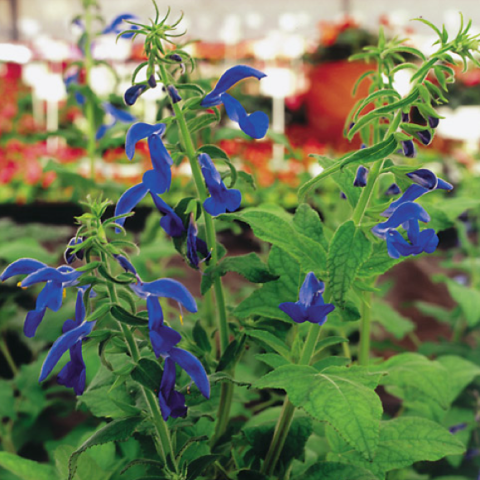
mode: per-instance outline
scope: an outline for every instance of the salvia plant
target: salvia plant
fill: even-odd
[[[258,140],[266,135],[269,118],[262,112],[249,112],[227,91],[240,81],[264,78],[263,72],[242,64],[226,70],[209,93],[197,83],[184,83],[196,64],[182,44],[179,20],[171,24],[169,14],[162,18],[155,5],[156,17],[147,24],[129,14],[120,17],[102,31],[144,39],[146,60],[133,71],[131,87],[125,92],[125,103],[132,106],[148,89],[163,88],[169,103],[156,124],[132,123],[125,138],[125,156],[134,161],[137,142],[147,139],[152,167],[143,173],[141,182],[122,193],[112,217],[105,218],[110,201],[89,197],[83,204],[86,212],[77,218],[78,231],[65,248],[65,263],[55,268],[28,257],[11,263],[0,276],[2,282],[14,278],[23,289],[39,284],[43,287],[25,321],[24,334],[33,338],[41,322],[48,322],[50,311],[60,311],[65,295],[76,298],[75,316],[65,320],[40,369],[40,382],[49,381],[56,372],[57,383],[71,389],[94,414],[109,420],[55,468],[36,464],[41,478],[76,478],[81,458],[111,442],[135,441],[138,447],[133,454],[124,449],[106,478],[178,479],[265,479],[380,480],[441,478],[422,475],[422,462],[448,458],[452,465],[465,464],[473,476],[478,445],[471,445],[464,433],[473,431],[478,420],[478,399],[471,400],[459,418],[454,402],[480,372],[479,366],[459,356],[439,354],[435,359],[409,351],[385,359],[373,356],[369,345],[377,278],[408,257],[435,252],[439,239],[422,202],[425,197],[449,195],[454,186],[415,161],[417,144],[430,145],[441,118],[435,107],[446,102],[447,85],[454,81],[456,59],[477,64],[478,39],[463,22],[455,38],[421,18],[438,36],[435,53],[428,57],[402,39],[387,40],[381,30],[378,45],[366,48],[353,59],[366,61],[373,67],[356,82],[370,82],[369,95],[359,101],[346,121],[345,136],[361,135],[363,147],[336,159],[316,156],[324,171],[299,188],[300,203],[294,214],[272,205],[241,209],[241,192],[234,186],[238,177],[248,179],[219,147],[203,142],[200,133],[220,120],[222,104],[228,117],[247,135]],[[196,300],[183,284],[171,278],[142,278],[135,265],[136,244],[124,238],[136,206],[145,198],[159,213],[158,221],[190,269],[201,271],[201,298]],[[256,238],[270,245],[267,263],[256,253],[230,257],[216,237],[216,227],[226,228],[236,220],[249,225]],[[341,218],[323,220],[307,201],[322,195],[322,184],[328,176],[338,185],[338,202],[346,202]],[[171,206],[164,198],[172,182],[172,166],[188,161],[197,194]],[[261,286],[248,290],[249,296],[234,304],[223,286],[223,276],[232,271]],[[88,386],[82,348],[97,344],[101,368]],[[410,92],[403,96],[394,89],[394,74],[404,68],[412,71]],[[86,61],[90,62],[92,4],[87,2],[84,20]],[[107,127],[92,127],[88,136],[92,155]],[[384,409],[382,399],[385,391],[399,399],[402,408]],[[386,307],[392,323],[399,319]],[[143,69],[145,81],[136,81]],[[70,357],[58,367],[64,354]],[[118,119],[128,121],[128,112]]]

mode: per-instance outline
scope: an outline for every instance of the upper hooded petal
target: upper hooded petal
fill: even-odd
[[[126,105],[130,106],[134,105],[137,100],[140,96],[147,88],[147,86],[143,84],[136,84],[138,85],[133,85],[126,90],[124,94],[124,100],[126,104]]]
[[[175,347],[170,350],[169,355],[190,377],[197,386],[204,397],[209,398],[210,396],[210,386],[206,372],[200,361],[193,355],[189,352],[179,348]]]
[[[136,117],[124,110],[119,109],[115,107],[111,104],[107,102],[103,102],[102,106],[105,112],[110,115],[117,120],[126,123],[130,123],[135,121]]]
[[[134,186],[124,192],[117,203],[115,210],[114,216],[125,214],[131,212],[136,205],[144,198],[148,191],[147,187],[141,183]],[[116,220],[116,223],[123,226],[127,217],[123,217]],[[120,229],[116,229],[116,232],[119,233]]]
[[[214,89],[209,93],[205,97],[202,101],[201,105],[206,107],[222,104],[221,96],[236,83],[246,78],[253,77],[260,79],[266,76],[264,73],[252,67],[244,65],[238,65],[229,69],[221,76]]]
[[[24,287],[28,287],[34,284],[41,282],[53,281],[61,284],[63,283],[75,281],[81,276],[83,272],[79,272],[73,269],[66,271],[62,271],[58,268],[56,269],[52,267],[46,267],[36,271],[32,273],[23,280],[22,279],[21,286]]]
[[[390,217],[392,214],[401,204],[409,202],[413,202],[420,197],[429,191],[428,189],[419,185],[410,185],[400,198],[391,203],[387,209],[380,214],[385,217]]]
[[[117,34],[124,30],[131,29],[138,29],[139,27],[135,25],[132,25],[124,23],[124,20],[136,20],[139,18],[132,14],[126,13],[115,16],[110,23],[103,29],[102,34]],[[127,36],[124,37],[128,38]]]
[[[135,152],[135,147],[137,142],[153,134],[157,134],[162,135],[164,132],[166,127],[165,124],[160,123],[160,124],[151,125],[146,123],[136,123],[130,127],[126,135],[126,142],[125,149],[127,157],[131,160],[133,159]]]
[[[16,261],[11,264],[4,270],[0,276],[0,280],[4,281],[13,276],[24,274],[30,274],[40,269],[47,267],[47,265],[37,260],[28,258],[23,258]]]
[[[163,326],[163,311],[159,302],[158,297],[150,295],[146,299],[149,321],[149,330],[157,330]]]
[[[189,312],[197,312],[197,306],[194,298],[187,289],[187,288],[177,281],[171,279],[165,278],[150,282],[146,282],[132,286],[132,289],[137,290],[145,294],[165,298],[171,298],[184,306]]]
[[[412,172],[407,173],[406,175],[415,182],[419,185],[430,190],[437,188],[438,180],[437,176],[431,171],[427,169],[419,169]]]
[[[156,194],[161,194],[169,190],[171,182],[171,171],[169,166],[165,165],[163,171],[155,169],[151,169],[146,171],[143,176],[142,183],[151,193]]]
[[[299,296],[299,301],[307,307],[313,303],[314,299],[317,295],[321,295],[324,291],[325,287],[324,283],[317,279],[313,272],[309,272],[306,276],[304,281],[300,289]]]
[[[36,309],[28,312],[25,321],[23,329],[25,336],[30,338],[34,337],[37,329],[43,319],[46,312],[46,307],[41,309]]]
[[[77,327],[65,333],[56,340],[52,346],[43,364],[40,376],[39,381],[45,380],[65,352],[74,346],[77,342],[81,340],[91,332],[96,322],[85,322]]]
[[[148,140],[148,144],[153,167],[158,170],[164,171],[165,166],[171,167],[173,165],[173,161],[168,151],[164,145],[161,136],[165,130],[163,129],[156,133],[149,135]]]

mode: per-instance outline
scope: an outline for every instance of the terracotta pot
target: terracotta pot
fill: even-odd
[[[368,79],[363,81],[357,90],[355,98],[352,94],[353,88],[357,79],[365,72],[372,69],[373,66],[358,62],[337,61],[314,66],[310,73],[310,88],[306,96],[307,117],[310,125],[317,135],[317,140],[332,146],[336,149],[344,151],[360,147],[360,139],[355,139],[350,143],[343,136],[344,123],[350,111],[358,99],[367,95],[370,83]]]

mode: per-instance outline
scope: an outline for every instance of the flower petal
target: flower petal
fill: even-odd
[[[37,329],[43,319],[46,312],[46,308],[41,309],[36,309],[28,312],[25,321],[23,329],[24,333],[26,337],[30,338],[34,337]]]
[[[237,65],[227,70],[221,77],[212,91],[206,95],[201,104],[204,107],[219,105],[222,101],[220,97],[231,87],[238,82],[246,78],[253,77],[260,79],[266,76],[264,73],[252,67],[244,65]]]
[[[189,312],[197,312],[197,306],[195,300],[186,287],[176,280],[165,278],[150,282],[146,282],[140,285],[136,285],[136,288],[142,292],[158,297],[167,298],[171,298],[184,306]]]
[[[200,391],[205,398],[210,398],[210,384],[204,367],[198,359],[188,351],[175,347],[170,350],[169,355],[190,377],[197,386]]]
[[[156,207],[164,216],[160,221],[160,226],[164,229],[166,233],[172,237],[178,237],[182,235],[185,230],[185,228],[181,219],[169,205],[162,199],[158,195],[152,194],[151,195]]]
[[[157,134],[162,135],[164,132],[166,127],[165,124],[160,123],[160,124],[151,125],[146,123],[136,123],[130,127],[126,135],[126,142],[125,149],[127,157],[131,160],[133,159],[135,152],[135,147],[137,142],[153,134]]]
[[[81,276],[83,272],[78,272],[73,269],[71,271],[65,272],[60,271],[52,267],[46,267],[32,273],[23,280],[22,279],[21,286],[24,287],[28,287],[37,283],[42,282],[46,282],[51,280],[55,282],[60,283],[71,282],[77,280]]]
[[[336,307],[332,304],[326,304],[322,305],[311,306],[307,310],[307,320],[312,323],[322,325],[326,322],[328,314],[332,312]]]
[[[125,214],[131,212],[136,205],[144,198],[148,191],[146,187],[141,183],[134,186],[124,192],[117,203],[115,210],[114,216]],[[126,217],[116,219],[116,223],[123,226],[126,220]],[[116,233],[120,233],[120,229],[116,229]]]
[[[126,123],[130,123],[135,121],[136,117],[124,110],[119,109],[115,107],[111,104],[107,102],[103,102],[102,107],[106,113],[110,115],[115,119],[121,122]]]
[[[23,258],[16,261],[11,264],[4,270],[0,276],[0,279],[2,282],[13,276],[24,274],[30,274],[40,269],[47,267],[47,265],[37,260],[28,258]]]
[[[297,323],[304,323],[307,319],[306,312],[304,306],[299,302],[293,303],[295,302],[284,302],[279,305],[279,309],[288,315],[291,319]]]
[[[368,169],[362,165],[360,165],[357,169],[354,181],[353,186],[358,187],[365,187],[367,184]]]
[[[159,302],[158,297],[150,295],[146,298],[149,321],[148,325],[150,330],[158,331],[163,325],[163,311]]]
[[[380,214],[385,217],[390,217],[395,210],[402,204],[414,201],[429,191],[428,189],[419,185],[410,185],[401,197],[393,202],[389,205],[388,209]]]
[[[325,288],[324,283],[317,279],[313,272],[309,272],[306,276],[299,293],[299,301],[307,307],[311,305],[316,295],[320,295],[324,292]]]
[[[419,169],[412,172],[407,173],[406,175],[415,182],[419,185],[430,190],[437,188],[438,180],[437,176],[431,171],[427,169]]]
[[[230,119],[238,123],[242,131],[254,139],[260,139],[264,137],[268,129],[269,123],[268,116],[263,112],[255,112],[249,115],[246,112],[240,102],[228,94],[223,94],[222,99],[227,114]]]
[[[133,85],[126,90],[124,94],[124,100],[126,104],[126,105],[131,106],[135,104],[137,100],[140,96],[147,88],[147,86],[143,84],[136,84],[138,85]]]
[[[169,190],[171,182],[171,171],[168,165],[161,171],[154,169],[148,170],[144,173],[142,181],[143,185],[152,193],[157,194],[161,194]]]
[[[83,359],[82,350],[82,345],[81,341],[75,344],[70,350],[70,356],[71,360],[64,366],[57,377],[57,382],[61,385],[63,385],[69,388],[73,388],[76,395],[82,395],[85,389],[86,371],[86,367]]]
[[[135,25],[131,25],[123,22],[126,20],[138,20],[138,17],[132,14],[127,13],[125,14],[121,14],[114,17],[112,21],[103,29],[102,34],[117,34],[124,30],[131,29],[138,29],[139,27]],[[127,35],[126,33],[125,38],[128,38]]]
[[[59,337],[54,343],[46,357],[41,370],[39,381],[42,381],[46,379],[65,352],[74,346],[77,342],[81,340],[91,332],[96,322],[85,322]]]

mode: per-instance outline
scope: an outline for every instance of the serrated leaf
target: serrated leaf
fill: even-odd
[[[328,242],[325,236],[322,222],[317,211],[314,210],[310,205],[303,203],[298,206],[295,212],[293,219],[294,226],[298,232],[310,238],[319,244],[327,251],[328,249]]]
[[[23,480],[51,480],[56,478],[55,471],[53,467],[49,465],[39,463],[19,456],[11,453],[2,451],[0,454],[0,467],[4,468],[18,477]]]
[[[369,257],[361,267],[358,272],[358,277],[366,278],[371,277],[376,277],[383,274],[389,270],[395,265],[401,262],[405,258],[397,259],[392,259],[388,254],[386,242],[378,242],[373,245],[372,251]]]
[[[418,461],[435,461],[447,455],[463,454],[465,448],[450,432],[434,422],[422,418],[410,417],[401,417],[381,423],[378,447],[375,457],[372,461],[367,461],[357,452],[351,449],[337,453],[331,453],[327,456],[327,460],[337,461],[341,463],[349,463],[371,471],[374,475],[383,480],[387,471],[407,467]]]
[[[72,480],[74,476],[79,456],[88,449],[96,445],[102,445],[106,443],[117,441],[126,441],[132,436],[139,424],[143,421],[143,417],[131,417],[125,419],[115,420],[96,432],[76,450],[72,454],[69,461],[69,475],[68,480]]]
[[[460,357],[452,355],[446,355],[438,358],[437,361],[439,363],[447,370],[449,379],[449,385],[450,403],[452,403],[458,396],[476,377],[480,375],[480,367],[469,361]]]
[[[291,402],[296,406],[303,409],[318,420],[327,422],[341,434],[344,439],[366,459],[373,459],[377,448],[380,419],[383,411],[381,402],[374,390],[382,374],[377,373],[372,375],[361,367],[330,367],[321,372],[310,366],[288,365],[276,369],[257,381],[255,385],[258,388],[280,388],[286,391]]]
[[[467,324],[471,327],[477,326],[480,321],[480,292],[472,288],[465,286],[459,284],[453,280],[449,279],[445,279],[445,282],[452,297],[458,304],[463,311]]]
[[[267,331],[263,330],[255,329],[257,330],[248,330],[245,332],[247,336],[258,340],[262,343],[266,345],[284,357],[284,358],[289,359],[290,355],[290,351],[286,344],[273,334]]]
[[[232,213],[219,216],[218,218],[229,221],[235,219],[249,224],[257,238],[283,249],[299,262],[305,272],[314,271],[319,274],[325,270],[326,266],[326,255],[324,249],[317,243],[309,237],[298,232],[291,221],[286,220],[284,216],[272,211],[268,211],[255,209],[246,209],[240,212]]]
[[[348,343],[348,339],[343,337],[337,336],[330,336],[317,342],[316,349],[316,353],[320,352],[324,349],[331,346],[337,345],[343,343]]]
[[[335,302],[342,306],[345,304],[345,297],[353,282],[360,267],[368,258],[371,252],[371,244],[360,229],[357,229],[353,221],[349,220],[340,226],[335,233],[330,244],[327,261],[327,270],[329,290]]]
[[[217,121],[216,115],[207,113],[208,114],[202,114],[188,121],[187,124],[189,130],[191,134],[208,126]]]
[[[268,266],[270,271],[275,275],[280,276],[278,280],[264,284],[260,289],[256,290],[236,307],[233,313],[239,318],[246,318],[252,315],[258,315],[281,320],[291,323],[291,319],[282,311],[277,306],[283,302],[295,302],[298,298],[298,294],[300,271],[298,263],[288,254],[279,248],[272,247],[268,260]]]
[[[186,480],[193,480],[202,474],[204,470],[214,463],[222,458],[222,456],[217,454],[209,454],[211,455],[206,455],[198,458],[189,463],[187,473]]]
[[[272,368],[277,368],[281,366],[287,365],[290,363],[287,359],[280,355],[272,353],[265,353],[263,354],[259,354],[255,355],[255,358],[263,362]]]
[[[212,286],[215,276],[223,276],[230,272],[238,273],[252,283],[266,283],[278,279],[278,276],[272,274],[268,268],[261,260],[256,253],[251,253],[246,255],[227,257],[215,266],[208,267],[205,271],[201,283],[201,294],[204,295]]]
[[[119,305],[113,305],[111,308],[111,313],[114,318],[122,323],[132,326],[142,326],[144,327],[148,325],[148,321],[141,317],[132,314]]]

